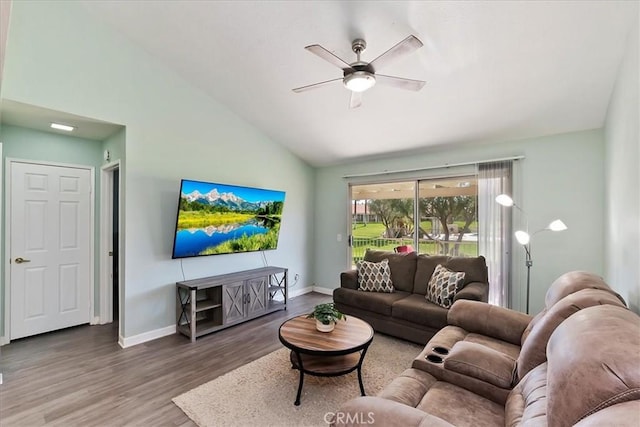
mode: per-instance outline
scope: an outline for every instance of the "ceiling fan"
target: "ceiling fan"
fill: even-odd
[[[304,48],[343,70],[343,77],[292,89],[297,93],[321,87],[334,82],[342,81],[345,87],[351,91],[350,108],[356,108],[362,105],[362,93],[378,83],[407,90],[418,91],[424,86],[425,82],[423,81],[378,74],[375,71],[382,68],[391,62],[420,48],[424,45],[417,37],[410,35],[387,51],[370,62],[361,61],[360,55],[366,48],[366,42],[362,39],[355,39],[352,43],[352,49],[357,56],[356,61],[350,64],[335,55],[318,44],[311,45]]]

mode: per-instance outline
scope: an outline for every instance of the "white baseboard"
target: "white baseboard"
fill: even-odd
[[[176,325],[171,325],[166,327],[147,332],[137,335],[130,337],[124,337],[120,336],[118,342],[121,347],[125,348],[140,344],[149,341],[176,333]]]
[[[100,317],[94,316],[90,321],[90,325],[96,325],[100,324]]]
[[[293,298],[298,296],[312,292],[315,292],[327,295],[333,295],[333,289],[326,288],[313,285],[307,287],[293,290],[289,290],[289,295],[288,293],[289,298]]]
[[[311,286],[307,286],[309,287],[301,288],[289,289],[288,294],[288,298],[293,298],[313,291],[313,287]]]
[[[130,337],[126,337],[119,336],[118,344],[123,348],[126,348],[176,333],[176,326],[174,325],[151,331]],[[333,289],[316,286],[308,286],[308,287],[290,290],[288,294],[289,299],[311,292],[316,292],[328,295],[333,295]]]
[[[327,295],[333,295],[333,289],[331,289],[314,285],[313,287],[313,291],[319,293]]]
[[[0,346],[2,346],[8,344],[9,344],[10,341],[8,336],[0,336]]]

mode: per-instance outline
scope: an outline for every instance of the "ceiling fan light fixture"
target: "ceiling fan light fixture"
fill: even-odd
[[[376,81],[375,77],[373,74],[366,71],[356,71],[344,77],[343,82],[345,87],[350,90],[354,92],[363,92],[369,89],[375,85]]]

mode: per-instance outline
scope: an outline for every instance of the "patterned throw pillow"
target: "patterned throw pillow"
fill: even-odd
[[[360,261],[357,266],[358,289],[362,291],[383,292],[389,293],[394,291],[393,285],[391,279],[391,274],[389,266],[388,259],[384,259],[377,263],[366,261]]]
[[[440,264],[438,264],[435,269],[429,281],[427,288],[426,299],[445,308],[450,308],[453,303],[453,300],[456,294],[461,287],[465,277],[465,272],[455,272],[448,269]]]

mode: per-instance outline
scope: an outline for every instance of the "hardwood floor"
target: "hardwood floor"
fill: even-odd
[[[287,319],[310,311],[315,304],[332,301],[330,296],[311,293],[290,299],[287,311],[280,311],[216,333],[202,337],[192,344],[186,336],[176,334],[125,349],[117,344],[117,325],[81,326],[18,340],[0,348],[0,365],[4,383],[0,387],[0,427],[53,425],[68,426],[195,426],[182,411],[171,402],[172,398],[197,386],[282,347],[278,339],[278,327]],[[296,390],[289,390],[292,400]]]

